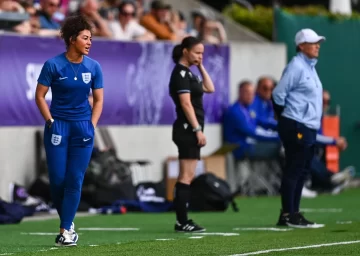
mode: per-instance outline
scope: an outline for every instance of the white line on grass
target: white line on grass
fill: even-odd
[[[251,228],[234,228],[233,230],[250,231],[272,231],[279,232],[290,231],[294,229],[290,228],[253,228],[249,227]]]
[[[90,231],[139,231],[139,228],[107,228],[95,227],[92,227],[88,228],[80,228],[77,230]]]
[[[156,239],[156,241],[170,241],[175,239],[164,238],[162,239]]]
[[[215,235],[220,236],[237,236],[241,234],[237,233],[220,233],[216,232],[214,233],[200,233],[198,234],[202,236],[205,235],[213,235],[217,236]],[[193,233],[191,234],[192,233],[187,233],[187,235],[194,235]]]
[[[32,232],[28,233],[24,232],[19,233],[22,235],[32,235],[47,236],[55,236],[59,234],[60,233],[52,233],[36,232]],[[80,235],[83,233],[78,233],[78,235]]]
[[[303,208],[305,209],[301,209],[300,211],[310,213],[316,212],[321,213],[338,213],[343,211],[343,209],[341,208],[321,208],[317,209],[307,208]]]
[[[338,221],[335,223],[340,224],[352,224],[352,221]]]
[[[228,256],[243,256],[254,255],[265,254],[273,252],[278,252],[295,250],[299,250],[313,248],[327,247],[331,246],[344,245],[360,243],[360,240],[357,240],[353,241],[338,242],[332,243],[322,244],[308,245],[310,246],[293,247],[287,248],[273,249],[265,250],[252,252],[240,254],[236,254],[230,255]]]
[[[11,255],[13,255],[13,253],[3,253],[5,254],[0,254],[0,256]]]
[[[193,236],[189,237],[189,239],[200,239],[204,237],[202,236]]]
[[[27,217],[25,217],[22,221],[22,222],[35,221],[43,221],[47,220],[58,219],[59,218],[57,214],[46,214],[40,213],[42,214],[37,214],[33,216]],[[94,214],[80,212],[76,214],[76,218],[81,217],[95,216],[94,215]]]

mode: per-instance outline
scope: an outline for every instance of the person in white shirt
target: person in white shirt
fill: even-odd
[[[155,36],[151,32],[147,31],[144,27],[139,24],[135,18],[136,14],[136,7],[134,3],[129,1],[123,1],[119,6],[119,16],[118,21],[114,21],[110,22],[110,29],[112,32],[112,38],[118,40],[128,41],[133,40],[139,40],[143,41],[146,40],[148,41],[155,40]]]

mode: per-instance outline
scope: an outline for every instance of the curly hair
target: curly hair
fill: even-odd
[[[90,21],[85,17],[81,15],[77,15],[73,16],[69,16],[64,22],[61,28],[60,35],[61,33],[61,39],[62,37],[65,42],[66,46],[67,49],[70,45],[71,40],[73,40],[78,36],[81,31],[86,30],[92,31],[92,25]]]

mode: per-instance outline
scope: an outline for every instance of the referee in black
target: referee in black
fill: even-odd
[[[172,56],[173,60],[176,65],[173,70],[171,75],[169,87],[171,96],[176,107],[177,118],[173,125],[173,132],[172,137],[174,142],[178,148],[180,166],[180,170],[174,193],[175,195],[174,203],[176,214],[175,232],[202,232],[206,230],[187,217],[187,206],[190,195],[190,184],[194,177],[197,161],[200,160],[200,148],[206,145],[206,138],[203,133],[204,127],[204,111],[202,98],[204,93],[214,93],[214,87],[213,83],[202,63],[204,47],[200,40],[194,37],[187,37],[179,44],[174,47]],[[202,76],[202,80],[188,69],[193,65],[196,65]]]

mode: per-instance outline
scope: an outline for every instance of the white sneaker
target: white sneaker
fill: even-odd
[[[75,243],[78,241],[78,235],[75,230],[75,225],[73,221],[72,224],[69,230],[70,235],[71,233],[72,239]]]
[[[77,245],[76,242],[73,241],[72,237],[72,233],[66,230],[63,230],[65,231],[61,234],[57,235],[55,242],[55,246],[65,246],[63,247],[75,246]]]
[[[332,174],[331,180],[332,184],[337,185],[339,185],[347,181],[350,181],[355,175],[355,167],[351,166],[348,166],[342,171],[333,175]]]
[[[316,195],[318,195],[316,191],[313,191],[309,189],[305,186],[304,186],[302,190],[302,197],[305,198],[314,198],[318,196]]]

